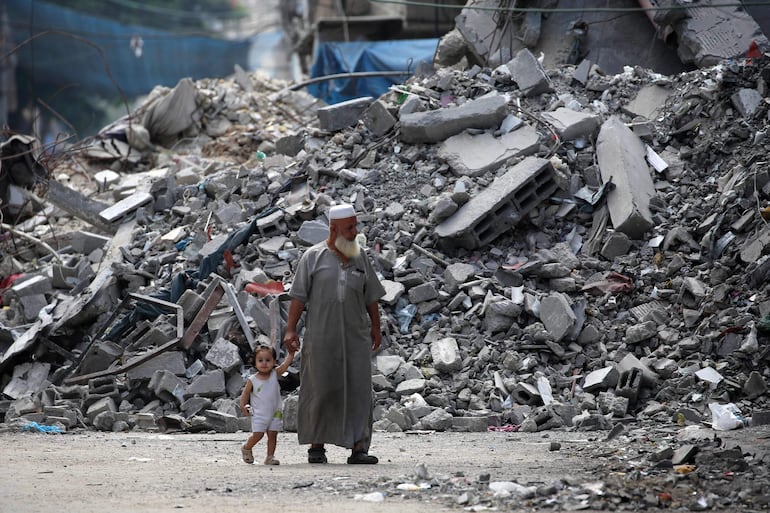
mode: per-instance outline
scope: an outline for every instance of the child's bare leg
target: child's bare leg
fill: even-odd
[[[265,460],[265,464],[272,465],[277,465],[279,462],[274,457],[275,452],[277,444],[277,431],[267,430],[267,455]]]
[[[253,432],[244,445],[244,449],[250,450],[261,440],[264,435],[264,432]],[[269,441],[269,436],[268,439]]]

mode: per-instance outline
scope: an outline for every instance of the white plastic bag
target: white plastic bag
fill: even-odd
[[[725,405],[714,403],[709,403],[709,407],[712,413],[712,428],[716,430],[731,430],[743,427],[743,420],[737,407],[732,402]]]

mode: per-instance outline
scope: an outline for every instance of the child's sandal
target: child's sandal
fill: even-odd
[[[241,447],[242,457],[243,461],[248,464],[253,464],[254,460],[252,451],[251,449],[247,449],[243,446]]]
[[[273,457],[267,457],[264,462],[265,465],[280,465],[280,461]]]

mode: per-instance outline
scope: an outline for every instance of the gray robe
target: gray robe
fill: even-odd
[[[367,451],[371,440],[372,414],[371,356],[372,352],[371,325],[366,306],[380,299],[385,291],[363,249],[360,255],[344,266],[336,254],[329,249],[324,241],[308,249],[300,258],[289,296],[305,304],[305,330],[301,351],[298,427],[299,444],[326,443],[349,448],[360,442]]]

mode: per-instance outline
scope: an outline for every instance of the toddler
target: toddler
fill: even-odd
[[[274,457],[277,441],[277,433],[283,428],[282,417],[282,401],[278,379],[288,368],[293,360],[295,351],[290,351],[285,361],[276,368],[276,352],[274,348],[267,346],[259,346],[255,349],[254,362],[257,372],[249,377],[242,392],[240,400],[240,407],[243,414],[251,416],[252,433],[241,449],[243,462],[250,464],[254,462],[252,449],[267,432],[267,454],[264,465],[277,465],[281,462]]]

